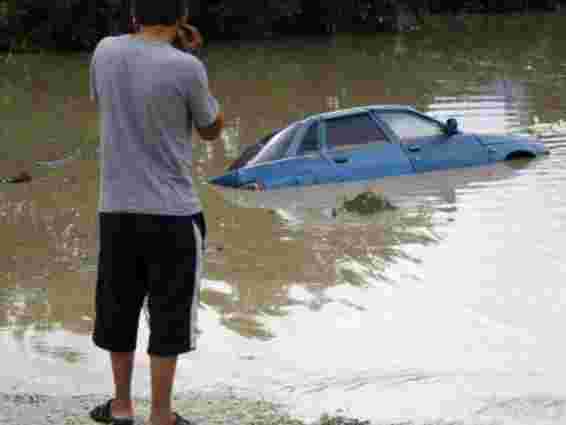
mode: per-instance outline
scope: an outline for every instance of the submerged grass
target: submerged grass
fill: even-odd
[[[201,395],[203,396],[194,396],[181,400],[176,400],[174,404],[176,411],[181,415],[189,418],[198,424],[218,425],[222,424],[255,425],[303,425],[303,422],[292,418],[275,405],[265,401],[253,401],[233,396],[221,397]],[[138,400],[137,409],[136,425],[144,423],[144,418],[149,417],[149,402],[145,400]],[[97,424],[87,416],[73,416],[65,418],[64,425],[92,425]]]
[[[486,407],[476,411],[466,418],[408,419],[382,420],[378,422],[343,416],[338,409],[334,415],[324,414],[317,420],[308,422],[292,417],[283,405],[278,404],[244,395],[231,388],[184,393],[176,397],[173,403],[174,410],[191,420],[196,425],[367,425],[499,425],[515,423],[511,418],[521,418],[531,420],[523,423],[561,423],[566,401],[545,394],[501,399],[486,400]],[[96,394],[66,397],[50,396],[33,393],[0,393],[0,425],[46,425],[50,424],[73,425],[97,425],[87,414],[93,407],[107,401],[110,395]],[[135,419],[135,425],[145,425],[145,421],[149,414],[150,403],[146,398],[138,398],[136,402],[137,415]]]
[[[251,400],[234,395],[201,393],[185,396],[181,399],[176,399],[174,403],[175,411],[198,424],[219,425],[306,425],[304,421],[292,417],[284,411],[282,406],[263,400]],[[370,425],[370,422],[346,417],[323,415],[314,425]],[[138,416],[136,416],[135,425],[144,425],[144,418],[149,417],[149,402],[145,400],[137,400],[136,407]],[[85,415],[66,416],[62,425],[93,425],[98,424]]]
[[[322,415],[319,419],[313,422],[307,422],[292,417],[284,411],[283,407],[264,400],[252,400],[233,395],[219,395],[203,393],[199,395],[184,396],[182,400],[176,400],[174,404],[176,411],[198,425],[348,425],[496,425],[502,424],[492,420],[477,422],[468,422],[460,420],[447,420],[441,419],[435,420],[414,422],[410,420],[402,420],[373,423],[371,421],[343,416]],[[137,400],[138,415],[135,421],[135,425],[145,425],[144,419],[149,416],[149,402],[145,400]],[[93,425],[98,424],[85,415],[66,418],[62,425]]]

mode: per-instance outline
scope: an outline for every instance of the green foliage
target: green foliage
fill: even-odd
[[[314,0],[249,0],[245,2],[237,0],[190,0],[190,11],[194,22],[211,38],[262,38],[280,34],[337,32],[341,30],[402,31],[414,28],[428,13],[495,12],[525,10],[534,6],[540,9],[555,9],[561,4],[566,4],[566,0],[545,0],[538,2],[523,0],[473,0],[458,2],[450,0],[352,0],[348,1]],[[20,51],[47,48],[85,50],[91,49],[99,39],[108,34],[118,32],[124,25],[124,10],[131,0],[0,0],[0,50]]]
[[[211,18],[211,21],[216,23],[219,34],[224,34],[230,36],[238,36],[269,35],[273,30],[274,24],[283,19],[288,19],[300,14],[301,10],[301,0],[249,0],[244,3],[238,0],[226,0],[210,6],[203,11]]]
[[[105,2],[98,2],[83,0],[1,0],[0,5],[0,50],[27,51],[39,48],[80,49],[87,49],[93,47],[99,38],[107,34],[117,7]]]

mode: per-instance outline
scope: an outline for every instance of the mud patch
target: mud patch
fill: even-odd
[[[234,394],[227,390],[211,391],[189,393],[176,397],[173,404],[176,411],[199,425],[307,425],[302,420],[290,417],[285,411],[284,407],[264,400],[247,399]],[[90,419],[88,413],[95,406],[108,400],[109,395],[87,395],[63,398],[36,394],[0,394],[0,424],[36,425],[51,424],[74,425],[94,425],[98,423]],[[341,416],[324,415],[318,420],[309,425],[371,425],[371,421]],[[444,420],[422,422],[402,421],[383,422],[375,425],[470,425],[467,422]],[[134,425],[142,425],[149,412],[149,401],[139,398],[136,402],[137,413]]]
[[[283,407],[266,401],[246,399],[227,392],[222,391],[185,394],[174,399],[174,408],[178,413],[193,420],[196,424],[229,425],[305,425],[302,421],[292,418],[284,412]],[[0,394],[0,424],[36,425],[49,424],[78,425],[91,425],[98,424],[89,418],[88,413],[93,407],[106,401],[109,397],[105,395],[89,395],[66,398],[53,397],[35,394]],[[145,400],[136,400],[137,415],[135,421],[136,425],[142,424],[149,413],[149,402]],[[366,425],[370,422],[361,422],[344,418],[337,419],[326,417],[319,422],[328,425]]]

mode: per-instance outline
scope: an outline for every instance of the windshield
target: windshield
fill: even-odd
[[[292,142],[299,124],[293,124],[282,130],[278,130],[264,137],[257,143],[246,148],[237,160],[230,166],[229,171],[247,166],[282,159],[286,154]]]

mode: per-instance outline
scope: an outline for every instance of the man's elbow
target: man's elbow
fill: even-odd
[[[212,125],[202,128],[196,128],[201,138],[205,140],[214,140],[218,138],[221,134],[224,127],[224,116],[220,112],[217,118]]]

